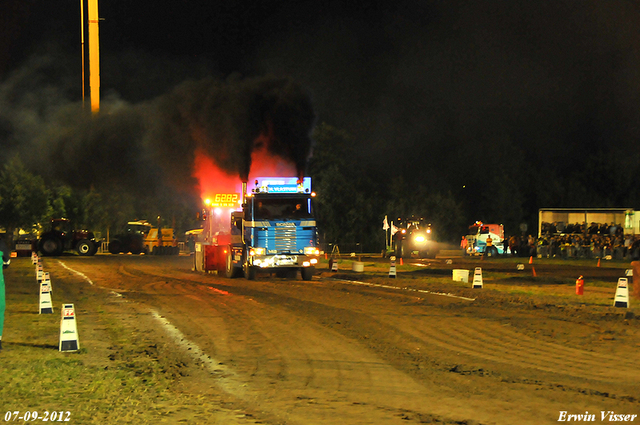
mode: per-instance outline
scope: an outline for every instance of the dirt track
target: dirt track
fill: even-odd
[[[487,274],[485,289],[455,287],[441,278],[451,271],[428,269],[390,279],[385,274],[387,263],[379,265],[380,275],[323,272],[311,282],[274,278],[230,280],[192,272],[190,257],[144,257],[100,255],[92,258],[68,257],[46,259],[44,264],[71,296],[107,298],[130,328],[156,342],[160,355],[174,357],[180,390],[197,392],[246,412],[233,420],[245,423],[328,424],[395,424],[418,423],[459,424],[531,424],[556,423],[564,410],[568,414],[595,414],[595,423],[601,423],[601,411],[640,415],[640,331],[635,311],[599,305],[582,305],[571,297],[574,288],[558,282],[556,295],[508,295],[495,287],[489,273],[513,268],[513,263],[482,262]],[[539,265],[539,275],[576,276],[576,268]],[[621,271],[596,267],[578,272],[616,281]],[[535,286],[534,279],[517,276],[508,280],[509,285]],[[456,260],[455,268],[474,269],[478,262]],[[613,296],[613,288],[587,288],[590,292]],[[207,423],[186,414],[186,423]],[[108,347],[93,347],[111,356]],[[390,287],[363,285],[361,281]]]

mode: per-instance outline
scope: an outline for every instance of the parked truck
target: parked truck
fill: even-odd
[[[142,254],[165,255],[175,255],[179,254],[179,249],[176,243],[176,239],[172,228],[164,228],[153,227],[150,223],[144,220],[129,221],[122,231],[111,239],[109,246],[109,252],[113,254],[123,253]]]
[[[504,239],[504,228],[502,224],[485,224],[481,221],[477,221],[473,225],[469,226],[469,230],[466,236],[467,245],[466,252],[469,255],[483,255],[492,256],[505,253],[508,248]],[[490,239],[490,243],[489,248],[486,240]]]
[[[311,179],[307,177],[300,181],[296,178],[261,177],[254,180],[253,187],[248,188],[246,183],[242,183],[242,193],[220,193],[212,195],[211,202],[205,207],[203,230],[196,241],[194,258],[196,270],[208,272],[215,271],[229,278],[242,276],[254,280],[259,272],[274,272],[285,275],[300,272],[303,280],[311,280],[320,254],[318,240],[318,235],[312,200],[315,195],[311,190]]]
[[[128,222],[121,231],[110,240],[108,249],[111,254],[125,253],[140,254],[149,254],[149,249],[145,244],[145,240],[147,236],[152,228],[151,224],[144,220],[137,220]]]
[[[45,256],[55,256],[63,254],[66,251],[72,251],[82,256],[89,256],[93,255],[97,252],[99,245],[99,241],[97,241],[93,233],[87,230],[75,230],[70,220],[63,218],[51,220],[49,228],[41,234],[37,241],[37,249]]]

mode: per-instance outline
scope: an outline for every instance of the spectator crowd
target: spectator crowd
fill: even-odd
[[[640,235],[625,234],[622,226],[618,224],[596,223],[571,224],[543,222],[541,226],[541,235],[537,238],[531,235],[527,237],[511,236],[508,243],[512,256],[540,256],[544,258],[610,258],[620,260],[637,260],[640,256]]]

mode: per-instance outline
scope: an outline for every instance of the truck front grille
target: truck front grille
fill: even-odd
[[[274,232],[275,240],[275,248],[278,252],[285,251],[295,251],[296,247],[296,227],[277,227]]]

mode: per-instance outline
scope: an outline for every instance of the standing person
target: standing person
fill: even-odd
[[[9,266],[10,262],[10,252],[7,245],[4,240],[0,237],[0,256],[2,257],[3,265],[2,269],[0,269],[0,351],[2,348],[1,344],[3,331],[5,310],[5,287],[3,273],[3,269]]]

